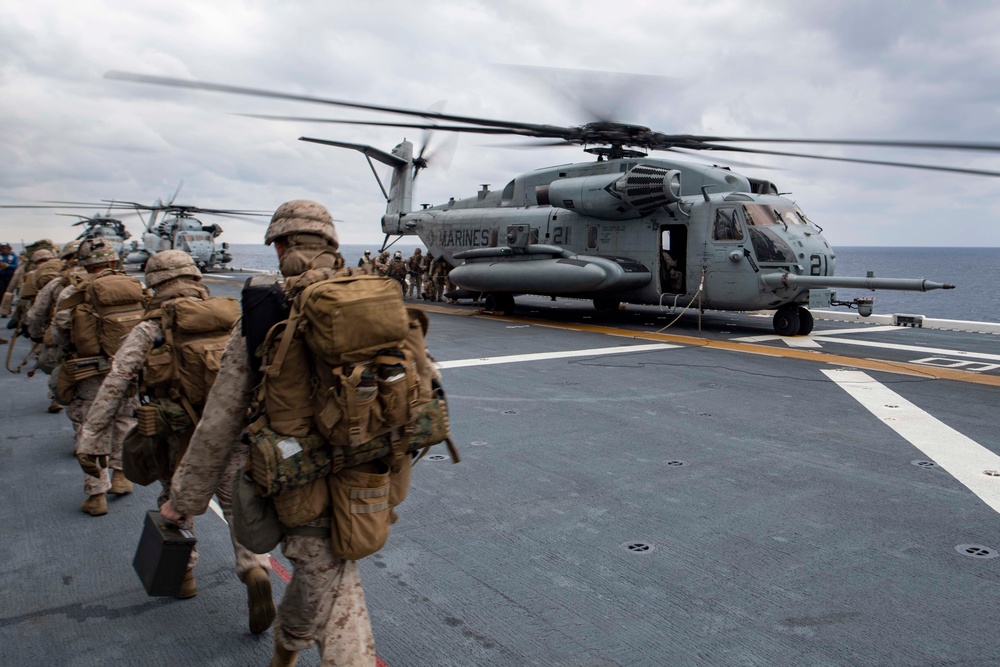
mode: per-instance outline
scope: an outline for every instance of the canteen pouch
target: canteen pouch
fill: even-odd
[[[248,475],[247,471],[240,471],[234,479],[231,498],[232,510],[232,527],[235,538],[243,546],[257,554],[266,554],[276,547],[281,540],[284,531],[273,502],[268,498],[257,495],[257,485]]]
[[[133,428],[127,433],[122,445],[122,470],[128,480],[139,485],[146,486],[163,478],[162,471],[166,462],[156,440],[142,435],[137,428]]]
[[[379,461],[345,469],[327,478],[332,515],[331,526],[331,550],[336,557],[348,560],[359,560],[379,551],[388,540],[390,524],[390,472],[387,465]]]

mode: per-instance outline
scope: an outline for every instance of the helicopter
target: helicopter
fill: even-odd
[[[85,226],[75,240],[82,240],[88,238],[101,238],[109,242],[121,257],[125,246],[125,241],[132,237],[121,220],[111,216],[111,211],[116,207],[102,205],[98,207],[102,209],[108,208],[105,213],[95,213],[89,217],[83,215],[66,213],[56,213],[58,215],[78,218],[78,222],[72,223],[74,227]],[[33,209],[44,208],[96,208],[94,204],[75,202],[53,202],[49,204],[35,205],[5,205],[0,207],[14,209],[29,208]]]
[[[150,206],[135,202],[114,202],[115,208],[131,208],[141,215],[142,210],[149,212],[149,220],[144,222],[145,228],[142,246],[134,242],[124,259],[126,264],[138,265],[141,271],[152,255],[165,250],[177,249],[188,253],[202,272],[222,267],[233,260],[227,241],[216,245],[216,239],[224,232],[219,224],[206,224],[194,216],[200,214],[223,216],[255,216],[265,214],[259,211],[212,209],[173,203],[179,191],[165,204],[160,199]],[[157,223],[158,217],[162,212],[163,218]]]
[[[106,215],[95,214],[89,218],[77,215],[80,221],[72,224],[76,226],[87,225],[84,229],[75,239],[80,240],[91,238],[101,238],[109,242],[115,249],[119,256],[123,255],[126,240],[131,239],[131,234],[125,227],[123,221],[110,217],[110,211]]]
[[[873,314],[873,298],[838,301],[834,289],[852,288],[918,291],[953,289],[954,285],[922,279],[835,276],[836,254],[817,225],[771,181],[746,177],[728,167],[649,157],[650,150],[687,154],[721,151],[749,154],[799,157],[990,176],[1000,173],[977,169],[816,155],[734,146],[735,142],[786,143],[987,151],[1000,151],[999,144],[913,141],[760,138],[661,133],[642,125],[605,120],[567,127],[481,118],[368,104],[213,83],[110,71],[107,78],[243,95],[283,99],[396,114],[428,121],[394,122],[254,115],[275,120],[351,124],[491,135],[509,135],[550,140],[543,145],[581,145],[596,161],[543,168],[516,176],[495,192],[485,185],[473,196],[412,210],[413,179],[428,163],[423,148],[414,156],[413,144],[405,139],[388,153],[372,146],[308,137],[305,141],[358,151],[366,157],[388,203],[380,224],[388,242],[391,235],[417,235],[430,251],[454,267],[448,278],[467,294],[483,294],[488,311],[512,313],[517,295],[529,294],[592,300],[598,310],[613,310],[626,303],[685,309],[739,311],[773,310],[773,330],[781,336],[808,335],[814,326],[810,309],[832,306],[855,308],[862,317]],[[371,160],[393,169],[388,193]]]

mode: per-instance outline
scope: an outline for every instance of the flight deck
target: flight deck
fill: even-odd
[[[441,367],[461,463],[453,466],[443,446],[421,461],[386,548],[360,563],[379,656],[390,667],[422,666],[843,665],[950,665],[1000,663],[995,621],[1000,615],[1000,466],[996,412],[1000,402],[1000,339],[995,333],[821,319],[809,337],[775,337],[768,317],[740,313],[670,314],[649,307],[601,313],[583,301],[520,298],[515,316],[493,317],[472,304],[416,304],[430,316],[429,348]],[[1,464],[0,664],[8,665],[265,665],[272,651],[271,632],[255,637],[247,629],[245,588],[235,576],[228,530],[214,511],[197,519],[199,596],[187,601],[147,597],[131,566],[145,511],[154,507],[157,488],[138,486],[133,494],[109,501],[109,515],[95,518],[79,512],[83,476],[72,453],[73,430],[65,416],[48,414],[44,378],[3,373]],[[237,295],[242,278],[226,275],[205,277],[214,294]],[[275,552],[274,592],[281,599],[288,562]],[[299,665],[317,665],[315,651],[303,653]]]

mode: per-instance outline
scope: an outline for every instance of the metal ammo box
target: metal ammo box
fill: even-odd
[[[194,535],[188,530],[179,527],[163,519],[157,510],[149,510],[146,515],[142,535],[132,564],[149,596],[174,596],[178,593],[186,572],[189,559],[196,542]]]

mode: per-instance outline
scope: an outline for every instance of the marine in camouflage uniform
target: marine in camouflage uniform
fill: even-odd
[[[425,256],[426,266],[423,282],[421,295],[423,299],[433,301],[434,299],[434,279],[432,271],[434,264],[434,255],[429,251]]]
[[[274,654],[270,663],[272,667],[294,666],[299,652],[318,642],[323,666],[375,666],[376,660],[374,641],[357,563],[335,557],[330,549],[330,537],[289,533],[282,539],[282,552],[293,563],[294,573],[276,613]],[[245,338],[235,329],[225,349],[219,374],[207,400],[204,415],[173,478],[170,500],[160,509],[163,516],[174,521],[205,513],[209,502],[234,457],[246,457],[249,449],[239,438],[248,424],[248,411],[257,377],[250,365]],[[314,202],[296,199],[278,206],[265,236],[265,244],[275,243],[284,276],[295,276],[309,268],[342,268],[344,262],[336,250],[339,245],[332,218],[326,208]],[[330,531],[330,517],[322,516],[304,525]]]
[[[84,455],[78,457],[85,471],[84,488],[87,498],[81,506],[81,511],[97,517],[108,513],[105,492],[120,495],[132,492],[132,486],[122,472],[122,444],[127,433],[137,423],[133,415],[137,402],[134,396],[122,403],[107,422],[110,458],[104,466],[106,456],[92,461]],[[61,348],[66,355],[72,353],[72,341],[71,336],[73,307],[61,307],[79,291],[85,288],[85,283],[67,285],[59,294],[50,330],[52,342]],[[86,239],[81,245],[77,255],[78,264],[84,267],[88,274],[97,274],[116,265],[119,260],[117,253],[111,245],[101,239]],[[87,413],[100,388],[103,376],[84,378],[75,385],[73,396],[66,408],[66,413],[72,422],[78,438]]]
[[[377,274],[381,276],[387,276],[388,266],[390,262],[390,258],[388,250],[382,250],[373,263]]]
[[[27,314],[25,325],[32,341],[43,346],[39,354],[39,367],[53,378],[57,377],[62,359],[64,355],[61,349],[53,343],[51,337],[46,334],[55,312],[56,301],[63,288],[71,284],[80,284],[87,272],[76,264],[76,254],[81,242],[76,239],[64,245],[58,257],[63,261],[63,269],[58,277],[52,280],[39,292]],[[59,413],[64,408],[55,399],[53,383],[50,379],[50,402],[48,413]]]
[[[426,258],[422,253],[421,248],[416,248],[413,255],[407,261],[407,269],[409,280],[407,291],[403,293],[411,299],[416,291],[418,297],[422,286],[423,276],[426,270]]]
[[[201,274],[190,255],[180,250],[168,250],[156,254],[146,262],[145,273],[147,286],[154,290],[155,295],[147,307],[147,315],[127,336],[115,356],[112,366],[89,410],[78,439],[77,453],[95,457],[108,454],[109,430],[112,417],[122,405],[130,402],[130,389],[139,377],[149,352],[157,342],[163,340],[163,331],[160,318],[155,316],[164,302],[179,298],[206,299],[210,291],[200,283]],[[250,552],[231,534],[236,560],[236,573],[247,586],[251,631],[256,634],[264,631],[270,626],[275,613],[269,578],[271,567],[268,557]],[[167,470],[161,470],[161,491],[157,505],[162,505],[169,499],[172,474],[186,449],[193,433],[192,429],[157,437],[168,464]],[[215,492],[227,522],[232,525],[231,494],[233,480],[246,463],[245,453],[231,457]],[[193,598],[197,591],[193,570],[197,561],[197,551],[193,550],[178,598]]]
[[[401,251],[395,251],[392,259],[389,263],[386,270],[386,276],[395,279],[400,284],[403,296],[405,296],[407,292],[406,275],[407,277],[407,266],[402,256]]]

